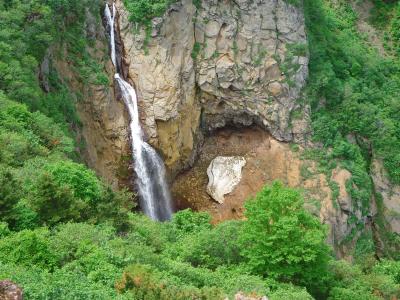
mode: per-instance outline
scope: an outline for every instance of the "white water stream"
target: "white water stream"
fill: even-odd
[[[168,186],[165,177],[165,168],[162,160],[153,148],[143,140],[143,135],[140,123],[137,99],[135,89],[116,72],[115,79],[120,88],[123,100],[128,110],[130,117],[130,127],[131,141],[133,153],[134,167],[137,177],[137,183],[141,207],[146,215],[153,219],[162,221],[170,219],[172,214],[171,199]],[[113,3],[112,12],[106,3],[105,14],[110,32],[110,37],[111,59],[117,70],[116,59],[114,25],[116,13],[116,9]]]

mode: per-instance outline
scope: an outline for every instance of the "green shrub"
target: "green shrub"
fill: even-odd
[[[130,21],[139,23],[140,24],[148,24],[153,18],[161,16],[165,12],[169,5],[177,1],[174,0],[124,0],[125,7],[126,7],[130,14]]]
[[[246,260],[246,265],[252,273],[275,279],[294,282],[323,290],[323,281],[327,275],[327,265],[329,258],[329,247],[325,244],[326,230],[317,218],[308,213],[303,207],[304,201],[300,194],[295,190],[283,187],[281,183],[275,182],[271,187],[267,186],[252,199],[245,204],[245,213],[246,219],[239,234],[239,240],[242,254]]]
[[[205,287],[200,289],[198,288],[187,286],[176,286],[169,282],[161,278],[159,274],[147,266],[141,265],[132,265],[125,270],[120,281],[115,285],[119,292],[123,292],[128,291],[134,299],[161,299],[159,300],[180,299],[224,299],[225,295],[222,291],[215,287]]]
[[[197,213],[194,212],[189,209],[179,211],[174,214],[172,221],[172,225],[181,235],[185,235],[191,233],[203,230],[207,230],[211,229],[211,216],[207,213],[203,212]]]
[[[242,259],[238,245],[238,232],[241,228],[242,222],[236,221],[229,221],[218,225],[213,230],[207,229],[203,229],[189,234],[173,245],[167,250],[171,258],[178,258],[195,266],[199,266],[215,270],[218,267],[225,265],[236,265],[240,263]]]
[[[45,269],[53,269],[56,264],[56,255],[50,250],[49,237],[50,233],[46,228],[42,228],[35,230],[23,230],[13,235],[9,235],[4,238],[0,239],[0,261],[4,263],[12,263],[27,266],[36,266]]]

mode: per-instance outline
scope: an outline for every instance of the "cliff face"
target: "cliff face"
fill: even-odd
[[[222,1],[204,0],[197,9],[190,0],[182,0],[169,8],[164,17],[153,19],[150,40],[143,29],[138,31],[129,21],[129,15],[121,1],[116,1],[119,14],[118,25],[121,39],[123,64],[138,93],[143,125],[150,142],[163,154],[166,165],[171,172],[172,178],[179,174],[172,186],[173,196],[179,208],[190,207],[211,212],[214,222],[235,218],[241,218],[244,201],[259,191],[264,185],[278,179],[290,186],[306,190],[307,206],[330,228],[329,241],[335,248],[338,256],[343,257],[354,248],[358,234],[345,243],[357,224],[349,221],[354,217],[363,223],[361,212],[353,209],[350,196],[346,191],[346,182],[351,176],[350,172],[338,168],[328,175],[318,173],[316,164],[310,161],[302,161],[299,154],[291,150],[286,142],[291,141],[306,144],[309,133],[309,106],[301,104],[301,91],[308,76],[308,60],[303,15],[301,9],[278,0],[250,1]],[[219,155],[244,156],[247,162],[240,182],[233,192],[227,195],[224,204],[216,204],[206,192],[207,180],[206,171],[210,161]],[[329,182],[333,182],[339,187],[339,196],[333,196]],[[189,171],[179,172],[193,166]]]
[[[302,107],[296,102],[307,77],[307,66],[308,62],[304,26],[304,20],[301,10],[281,1],[274,0],[264,1],[201,1],[201,7],[196,8],[190,0],[182,0],[169,8],[163,18],[157,18],[152,21],[151,38],[146,37],[144,28],[136,32],[121,1],[116,2],[119,13],[118,24],[124,49],[123,57],[130,78],[136,86],[141,105],[142,121],[150,142],[163,154],[167,168],[174,174],[192,165],[204,133],[229,125],[245,125],[257,124],[270,131],[277,139],[287,141],[304,141],[308,133],[308,106]]]
[[[315,162],[302,159],[301,152],[294,151],[286,141],[306,145],[310,134],[309,107],[303,104],[301,92],[308,75],[308,60],[302,10],[279,0],[252,1],[248,0],[232,1],[203,0],[200,7],[195,7],[191,0],[182,0],[171,6],[162,18],[153,19],[150,35],[133,25],[121,0],[117,0],[117,32],[118,60],[125,77],[134,85],[137,91],[142,124],[149,141],[162,155],[170,174],[174,198],[179,208],[190,207],[211,212],[215,222],[232,218],[242,218],[243,202],[261,189],[263,185],[277,179],[292,187],[304,189],[308,208],[329,226],[329,239],[339,257],[351,256],[360,235],[371,230],[371,219],[375,217],[378,209],[374,199],[370,199],[371,204],[367,214],[361,212],[362,207],[355,206],[346,186],[352,174],[338,167],[328,174],[322,174]],[[108,40],[103,25],[87,14],[86,35],[96,43],[89,51],[91,57],[104,68],[109,85],[86,84],[80,80],[77,72],[65,58],[68,51],[61,47],[52,49],[42,65],[42,73],[46,73],[46,65],[52,64],[73,92],[81,95],[76,105],[83,127],[78,131],[86,145],[83,155],[89,166],[114,186],[132,186],[132,176],[128,126],[129,118],[114,86],[113,75],[115,71],[109,58]],[[232,193],[227,195],[224,204],[216,204],[206,193],[207,178],[206,170],[210,161],[218,155],[244,156],[247,162],[241,181]],[[374,159],[371,171],[377,193],[383,195],[380,204],[388,230],[399,232],[399,190],[391,185],[380,162]],[[53,53],[62,51],[61,58]],[[332,184],[336,186],[335,192],[331,188]],[[357,230],[362,224],[364,229]]]
[[[84,144],[81,150],[81,154],[88,165],[115,188],[122,186],[131,186],[131,173],[128,169],[131,160],[128,127],[129,119],[122,102],[116,100],[114,89],[114,69],[109,57],[108,42],[103,25],[100,20],[100,16],[95,16],[87,11],[84,31],[87,39],[94,41],[93,46],[87,48],[88,56],[101,67],[103,72],[109,84],[93,84],[93,78],[97,74],[91,74],[87,82],[83,81],[78,70],[70,60],[67,45],[56,45],[49,50],[41,66],[41,76],[45,82],[50,68],[54,69],[62,81],[69,87],[71,97],[75,97],[77,111],[82,127],[77,129],[78,141]]]
[[[283,1],[202,1],[202,8],[198,10],[194,25],[196,42],[200,50],[195,63],[196,81],[200,91],[198,97],[202,105],[204,125],[208,130],[223,127],[229,124],[249,125],[256,123],[267,129],[277,139],[287,141],[296,140],[304,138],[303,132],[295,132],[291,127],[291,112],[301,109],[296,103],[308,74],[308,61],[306,47],[306,38],[304,28],[304,18],[301,11]],[[298,111],[300,118],[304,118],[303,111]]]
[[[173,185],[173,195],[179,207],[188,206],[196,209],[210,211],[216,223],[221,220],[241,217],[244,201],[261,189],[264,184],[278,179],[290,186],[307,189],[309,199],[318,199],[307,206],[325,223],[330,225],[330,242],[337,245],[349,234],[353,226],[348,224],[349,215],[340,206],[333,206],[332,194],[325,176],[315,171],[316,167],[309,162],[303,162],[284,142],[290,141],[306,143],[309,133],[309,107],[300,104],[301,91],[308,74],[308,61],[304,28],[304,19],[301,10],[281,1],[202,1],[202,8],[196,8],[190,0],[183,0],[169,8],[163,18],[154,18],[150,39],[143,30],[137,30],[129,20],[129,15],[121,1],[116,1],[118,13],[117,22],[118,48],[121,71],[134,84],[138,95],[142,125],[150,142],[162,155],[172,178],[193,165],[190,171],[178,176]],[[114,183],[124,183],[126,179],[117,171],[122,169],[128,175],[129,158],[128,119],[121,102],[117,101],[118,95],[114,93],[112,75],[114,71],[108,56],[108,43],[102,27],[94,26],[96,38],[96,46],[91,53],[105,68],[110,83],[109,87],[84,86],[74,81],[74,73],[64,61],[56,61],[56,66],[60,73],[71,82],[72,90],[83,91],[84,100],[78,103],[78,109],[83,125],[82,134],[87,144],[86,157],[89,164],[102,176]],[[220,154],[245,156],[248,162],[243,172],[243,178],[234,192],[228,195],[223,205],[216,205],[206,193],[207,176],[205,171],[210,160]],[[351,175],[339,169],[333,176],[340,188],[339,203],[350,206],[351,199],[345,191],[345,181]],[[301,170],[311,166],[315,175],[311,178],[303,178]],[[341,247],[337,247],[338,256],[343,256],[346,251]],[[231,131],[227,127],[236,128]]]

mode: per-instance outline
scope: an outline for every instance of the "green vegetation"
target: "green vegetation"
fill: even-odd
[[[227,296],[232,297],[237,291],[257,295],[267,295],[272,299],[313,299],[310,293],[318,298],[340,299],[344,295],[353,295],[357,292],[366,299],[380,299],[377,295],[383,295],[385,300],[400,294],[398,263],[393,261],[371,262],[366,269],[340,262],[334,262],[325,243],[325,229],[316,218],[303,209],[303,200],[299,193],[276,182],[272,187],[267,187],[246,204],[246,220],[224,222],[215,226],[211,225],[209,215],[205,213],[196,213],[186,210],[176,213],[171,222],[159,223],[137,214],[118,215],[111,218],[125,221],[125,227],[118,229],[110,223],[93,224],[85,223],[71,223],[67,215],[61,222],[50,227],[39,227],[10,232],[4,224],[0,228],[0,278],[9,278],[22,286],[27,299],[223,299]],[[60,176],[59,181],[78,187],[82,180],[89,183],[79,196],[91,202],[99,197],[95,179],[86,171],[76,180],[69,181],[70,176]],[[76,171],[70,165],[48,168],[52,174]],[[58,212],[53,215],[47,214],[41,217],[51,220],[58,216]],[[80,205],[81,199],[72,200]]]
[[[373,0],[374,6],[371,12],[372,16],[371,20],[374,25],[384,32],[384,45],[387,51],[391,54],[398,56],[400,56],[400,3],[397,1],[393,1]]]
[[[245,219],[228,221],[213,226],[209,214],[184,210],[175,214],[170,222],[159,223],[133,212],[132,194],[124,190],[114,191],[78,161],[72,128],[79,126],[74,99],[79,97],[70,91],[68,80],[58,75],[49,56],[49,73],[39,81],[38,70],[50,47],[57,58],[63,56],[77,76],[77,80],[84,90],[85,84],[108,85],[108,80],[90,51],[97,38],[87,30],[86,14],[92,13],[96,22],[100,22],[101,1],[17,0],[0,2],[0,279],[10,279],[22,287],[26,299],[224,299],[238,292],[255,295],[268,295],[269,299],[395,299],[400,297],[400,263],[389,259],[375,260],[371,232],[364,234],[357,241],[354,265],[334,260],[330,248],[325,244],[326,230],[317,218],[304,209],[304,200],[299,192],[277,183],[266,187],[245,205]],[[354,174],[347,185],[355,205],[366,216],[373,187],[368,172],[371,150],[383,159],[393,182],[400,182],[399,118],[398,114],[399,66],[397,57],[383,58],[367,47],[354,28],[355,14],[346,1],[307,0],[305,6],[310,43],[308,48],[304,45],[291,45],[291,58],[311,51],[309,94],[313,111],[314,138],[327,149],[307,153],[319,161],[319,168],[327,174],[339,164]],[[151,18],[162,15],[172,1],[124,0],[133,21],[146,26],[146,38],[149,43]],[[397,6],[381,2],[388,16],[382,27],[390,31],[392,44],[396,46]],[[378,230],[384,231],[383,218],[377,220]],[[201,48],[196,43],[192,55],[196,58]],[[387,239],[397,240],[393,233],[387,233]],[[261,50],[257,59],[262,61],[264,54]],[[309,170],[303,169],[304,176],[310,176]],[[287,73],[296,66],[287,65]],[[382,205],[376,194],[379,211]],[[44,80],[48,80],[48,88],[43,87]],[[357,231],[364,224],[356,224]],[[202,2],[193,1],[199,7]],[[349,221],[357,222],[354,216]]]
[[[247,202],[245,206],[246,210],[245,215],[247,219],[241,231],[240,242],[243,248],[242,254],[247,260],[247,266],[253,273],[279,280],[296,282],[309,287],[313,290],[313,285],[319,289],[323,288],[323,281],[326,275],[329,249],[325,243],[326,236],[325,229],[318,219],[311,215],[303,208],[304,202],[299,193],[293,190],[284,187],[276,182],[271,188],[265,187],[254,199]]]
[[[397,57],[381,57],[376,49],[369,47],[356,28],[357,16],[348,1],[338,1],[334,2],[318,0],[316,1],[305,1],[305,10],[310,56],[310,77],[306,92],[313,110],[312,117],[315,141],[322,143],[327,150],[323,151],[311,151],[307,157],[319,161],[320,169],[330,177],[331,170],[340,165],[351,172],[352,176],[345,185],[353,201],[353,209],[361,211],[364,217],[368,214],[371,198],[373,194],[372,183],[369,173],[372,156],[382,159],[392,182],[396,184],[400,184],[400,141],[398,105],[400,86],[400,64]],[[351,241],[364,226],[363,222],[354,217],[350,219],[356,226],[345,242]],[[380,223],[380,231],[386,232],[383,219]],[[391,244],[396,243],[396,239],[387,238],[386,242]],[[377,218],[381,218],[382,209]]]
[[[192,50],[191,57],[194,59],[192,60],[196,60],[200,52],[202,47],[200,43],[196,42],[195,42]]]
[[[167,9],[172,3],[176,2],[176,0],[124,0],[124,4],[126,8],[130,14],[130,21],[143,25],[149,25],[152,19],[156,17],[162,16]]]
[[[202,0],[192,0],[193,5],[198,9],[201,9],[202,4]]]
[[[329,4],[324,1],[305,1],[305,7],[311,58],[308,92],[314,111],[313,115],[314,139],[333,149],[332,158],[342,159],[346,167],[354,174],[358,174],[355,184],[366,196],[371,193],[367,174],[368,158],[363,156],[366,145],[362,143],[362,139],[368,139],[375,154],[383,159],[393,183],[400,183],[400,145],[398,105],[396,100],[399,96],[400,84],[400,79],[399,75],[400,67],[398,60],[379,56],[375,49],[368,48],[355,29],[356,15],[347,1],[339,1],[335,4]],[[357,143],[349,142],[348,135],[354,136]]]

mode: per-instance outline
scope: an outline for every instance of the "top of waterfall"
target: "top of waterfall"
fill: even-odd
[[[109,5],[107,2],[105,8],[106,14],[109,14],[112,19],[116,18],[115,17],[115,15],[116,9],[114,1],[112,4],[112,13]]]

